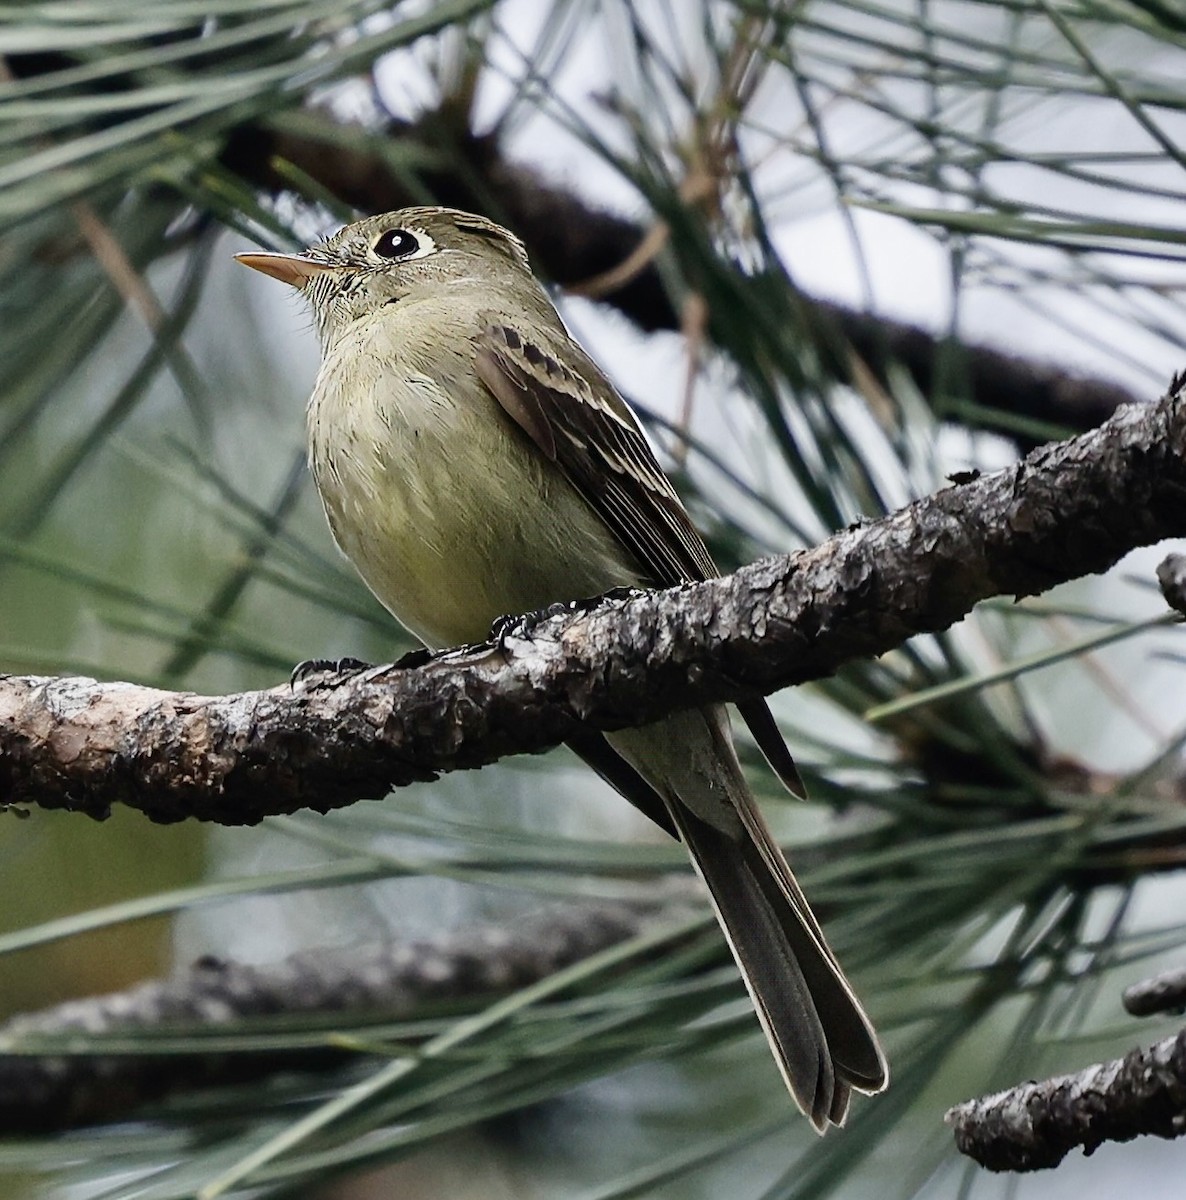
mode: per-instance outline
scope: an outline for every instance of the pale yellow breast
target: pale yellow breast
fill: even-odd
[[[471,343],[464,336],[445,347],[425,341],[430,313],[390,310],[356,323],[327,352],[307,414],[311,465],[335,539],[381,602],[423,642],[440,646],[484,639],[493,619],[639,582],[629,558],[576,491],[499,408],[470,369]]]

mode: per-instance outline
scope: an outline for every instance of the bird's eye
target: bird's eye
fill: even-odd
[[[419,242],[415,235],[405,229],[389,229],[380,235],[372,247],[374,253],[380,257],[390,259],[397,259],[406,257],[419,249]]]

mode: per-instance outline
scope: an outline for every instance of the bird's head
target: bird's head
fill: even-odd
[[[532,277],[524,245],[514,234],[481,216],[443,207],[416,207],[368,218],[349,225],[300,254],[244,253],[235,256],[238,261],[296,287],[311,303],[323,344],[327,344],[355,321],[389,304],[414,296],[417,291],[467,280],[496,286]]]

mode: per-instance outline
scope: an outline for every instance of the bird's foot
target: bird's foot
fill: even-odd
[[[528,639],[536,628],[551,618],[574,610],[576,602],[557,602],[538,610],[516,615],[505,615],[498,618],[491,625],[489,640],[493,645],[501,645],[513,638]]]
[[[501,645],[511,638],[529,639],[537,628],[554,617],[595,611],[608,601],[624,601],[645,594],[645,589],[621,586],[591,597],[554,603],[543,608],[522,614],[502,616],[492,624],[489,639],[494,645]]]

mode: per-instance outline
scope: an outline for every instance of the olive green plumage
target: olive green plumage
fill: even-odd
[[[622,586],[662,586],[714,576],[717,569],[623,399],[567,332],[515,236],[482,217],[442,208],[414,208],[357,222],[300,256],[242,255],[240,260],[300,288],[313,306],[324,357],[308,410],[310,461],[334,536],[375,594],[404,625],[431,647],[482,640],[494,619]],[[723,706],[682,712],[648,727],[603,736],[590,730],[573,747],[641,809],[684,841],[708,889],[787,1085],[818,1130],[844,1119],[851,1090],[878,1092],[888,1074],[880,1046],[746,785],[735,754]],[[798,791],[798,775],[763,702],[741,709],[773,767]]]

